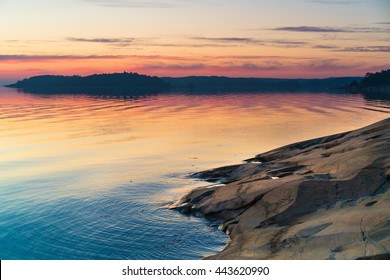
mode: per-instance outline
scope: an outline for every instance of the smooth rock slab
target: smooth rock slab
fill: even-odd
[[[209,259],[350,259],[388,256],[390,251],[390,118],[358,130],[296,143],[261,154],[243,164],[219,168],[194,174],[193,177],[224,183],[213,187],[195,189],[171,206],[187,213],[200,213],[206,217],[220,222],[231,238],[230,242],[224,250]]]

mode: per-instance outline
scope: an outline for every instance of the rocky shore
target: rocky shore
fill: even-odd
[[[207,259],[389,259],[390,243],[390,117],[372,125],[353,131],[292,144],[259,155],[239,165],[224,167],[193,174],[193,178],[204,179],[214,183],[209,186],[193,190],[170,207],[189,214],[201,214],[207,218],[219,221],[223,229],[230,237],[230,241],[223,251]]]

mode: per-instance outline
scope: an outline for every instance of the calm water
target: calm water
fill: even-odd
[[[228,240],[213,223],[200,218],[190,217],[165,209],[168,205],[189,190],[203,183],[185,179],[186,174],[204,169],[240,162],[261,152],[292,142],[358,128],[390,116],[390,102],[365,98],[360,95],[321,93],[267,93],[203,95],[168,94],[134,97],[100,97],[84,95],[65,95],[49,96],[20,93],[12,89],[0,88],[0,259],[198,259],[221,250]]]

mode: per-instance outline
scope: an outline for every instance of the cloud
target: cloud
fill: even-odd
[[[272,29],[272,30],[279,31],[297,32],[301,32],[328,33],[334,33],[347,32],[351,32],[351,31],[346,29],[340,28],[323,27],[307,26],[298,26],[294,27],[281,27]]]
[[[281,56],[269,55],[271,56],[263,55],[227,55],[225,56],[206,56],[203,58],[208,59],[225,59],[232,60],[230,59],[239,60],[249,60],[268,59],[295,59],[299,60],[306,59],[311,59],[307,57],[299,57],[291,56],[293,57],[285,56]]]
[[[106,43],[116,43],[131,42],[135,39],[131,38],[120,39],[114,38],[81,38],[69,37],[68,40],[69,41],[89,42]]]
[[[390,24],[390,22],[377,22],[374,24],[378,24],[385,25]]]
[[[195,40],[206,41],[212,43],[219,43],[217,44],[226,43],[219,46],[227,47],[231,46],[234,44],[242,44],[265,45],[269,45],[283,47],[295,47],[302,46],[307,44],[307,42],[287,40],[260,40],[255,38],[243,37],[192,37],[191,39]]]
[[[76,42],[80,42],[97,43],[110,44],[124,47],[129,45],[134,42],[134,38],[85,38],[73,37],[69,37],[68,36],[67,41]]]
[[[89,2],[94,3],[100,6],[107,7],[117,7],[138,8],[169,8],[175,6],[174,3],[162,1],[164,2],[158,1],[144,1],[122,0],[84,0],[85,2]]]
[[[262,65],[251,63],[247,63],[240,65],[236,66],[232,66],[240,69],[244,69],[247,71],[253,70],[257,71],[262,70],[278,70],[283,68],[284,66],[278,62],[274,62],[273,64],[268,64]]]
[[[319,49],[337,49],[337,48],[336,46],[328,45],[313,45],[312,48]]]
[[[5,55],[0,55],[0,61],[17,61],[24,62],[31,61],[35,62],[36,61],[41,62],[39,61],[58,60],[102,60],[119,59],[123,60],[124,59],[144,61],[156,61],[160,60],[169,61],[190,61],[194,60],[190,57],[182,56],[172,56],[166,55],[168,56],[158,55],[90,55],[86,56],[80,55],[25,55],[21,54]]]
[[[328,27],[308,26],[287,26],[285,27],[280,27],[272,29],[273,30],[277,31],[298,32],[320,33],[386,33],[390,32],[390,29],[386,28],[366,27],[340,27],[336,28],[332,27]]]
[[[92,38],[70,37],[65,38],[67,41],[76,42],[99,43],[103,44],[112,45],[116,47],[125,47],[130,45],[135,46],[148,47],[152,46],[163,47],[182,47],[189,48],[212,47],[227,47],[232,46],[225,44],[226,42],[237,43],[249,42],[252,40],[249,38],[216,38],[194,37],[190,39],[193,39],[203,41],[207,41],[207,43],[194,43],[190,42],[184,43],[169,43],[159,42],[158,38],[157,40],[146,38]]]
[[[270,40],[265,42],[278,45],[283,45],[287,47],[296,46],[294,47],[305,45],[308,43],[306,42],[300,41],[284,40]]]
[[[243,45],[266,46],[271,46],[281,48],[288,48],[311,47],[318,49],[337,49],[337,47],[328,45],[321,45],[321,44],[312,46],[309,41],[300,41],[284,39],[266,40],[261,40],[249,37],[191,37],[187,38],[187,41],[177,42],[162,42],[157,38],[152,39],[148,38],[116,38],[94,37],[67,37],[66,40],[71,42],[90,43],[104,44],[116,47],[127,47],[131,45],[133,47],[152,47],[175,48],[226,48],[239,47]],[[277,30],[297,31],[306,32],[336,32],[334,29],[317,28],[305,26],[306,27],[284,27],[276,29]],[[359,28],[360,32],[374,32],[372,28]],[[354,32],[352,31],[341,31],[346,29],[341,29],[337,32]],[[333,37],[332,40],[336,40]]]
[[[344,52],[390,52],[390,46],[372,46],[370,47],[350,47],[337,50],[335,51]]]
[[[353,64],[346,64],[345,62],[332,59],[327,59],[319,60],[316,58],[305,60],[305,61],[300,60],[296,61],[287,61],[276,59],[253,63],[254,62],[230,62],[232,61],[217,64],[211,63],[190,63],[186,64],[166,63],[146,63],[137,66],[135,70],[145,72],[154,71],[158,73],[181,73],[182,76],[185,73],[194,73],[197,75],[203,75],[208,73],[212,73],[220,75],[227,75],[231,73],[243,74],[250,73],[256,75],[268,72],[271,73],[290,73],[289,75],[295,72],[300,73],[325,73],[328,75],[334,71],[342,72],[342,71],[354,69],[361,66],[359,63]]]
[[[222,43],[220,42],[235,43],[259,43],[259,41],[255,39],[251,38],[241,37],[217,37],[213,38],[207,37],[192,37],[191,39],[204,41],[215,42]]]
[[[189,64],[183,64],[185,65],[177,64],[176,64],[156,63],[153,63],[149,64],[145,64],[140,67],[144,70],[167,69],[182,70],[199,70],[207,68],[207,65],[199,63]]]
[[[186,75],[228,75],[232,73],[238,73],[234,76],[241,74],[250,73],[255,73],[265,71],[274,71],[285,68],[277,63],[272,65],[264,64],[265,65],[259,64],[246,63],[244,64],[223,64],[221,65],[198,63],[181,65],[177,64],[155,64],[151,64],[146,64],[140,65],[134,70],[142,72],[149,72],[151,71],[163,74],[164,73],[170,73],[169,75],[175,76],[179,73],[179,76]]]
[[[314,60],[305,64],[300,65],[299,67],[302,68],[318,71],[339,70],[355,68],[355,67],[359,67],[361,65],[358,63],[353,64],[345,63],[345,62],[334,59],[325,59],[321,60]]]
[[[225,44],[219,43],[221,44],[213,43],[207,43],[203,44],[197,43],[196,44],[192,43],[154,43],[153,42],[149,43],[137,44],[140,46],[149,46],[166,47],[181,48],[179,47],[188,48],[200,48],[207,47],[205,48],[222,47],[231,47],[234,45],[230,44]]]
[[[354,32],[359,33],[357,32],[364,33],[389,33],[390,31],[390,29],[388,28],[384,28],[366,27],[356,27],[354,28],[349,28],[350,32]]]
[[[47,60],[63,60],[94,59],[116,59],[126,57],[124,56],[102,55],[91,55],[87,56],[75,55],[0,55],[0,61],[35,61],[40,60],[38,61]]]

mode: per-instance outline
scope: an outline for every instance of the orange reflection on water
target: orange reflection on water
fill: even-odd
[[[0,146],[1,162],[0,177],[4,180],[13,181],[20,177],[33,178],[43,178],[59,176],[75,177],[68,185],[78,189],[91,187],[98,188],[127,183],[134,180],[148,181],[173,173],[191,172],[227,164],[239,163],[244,159],[279,146],[306,139],[354,129],[387,117],[386,113],[361,109],[367,104],[363,97],[354,95],[315,93],[264,93],[207,95],[165,94],[129,98],[97,97],[82,95],[66,95],[48,96],[19,93],[10,89],[1,89],[0,110]]]

